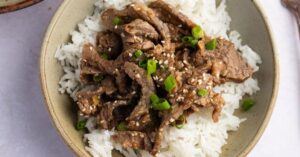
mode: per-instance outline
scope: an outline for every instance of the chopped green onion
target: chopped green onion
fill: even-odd
[[[174,126],[179,129],[183,128],[184,124],[185,122],[186,124],[186,117],[183,115],[181,115],[177,120],[171,123],[172,126]]]
[[[138,58],[142,56],[143,55],[143,51],[139,50],[136,50],[138,51],[134,51],[136,52],[134,53],[136,58]]]
[[[214,50],[216,48],[217,44],[217,39],[215,38],[213,39],[207,43],[205,44],[205,48],[208,50]]]
[[[145,69],[147,69],[147,60],[142,60],[144,61],[139,61],[139,66]]]
[[[204,32],[202,28],[200,26],[196,26],[192,28],[192,34],[195,39],[199,39],[203,37],[204,36]]]
[[[182,38],[182,42],[186,43],[190,43],[194,38],[191,36],[186,36]]]
[[[208,91],[207,90],[203,88],[204,89],[200,89],[197,91],[197,95],[203,97],[207,96],[208,95]]]
[[[126,122],[122,122],[117,125],[117,130],[120,131],[126,131],[127,129],[127,123]]]
[[[167,100],[165,99],[158,99],[160,100],[156,103],[152,104],[153,109],[161,111],[163,110],[167,110],[171,108],[171,106]]]
[[[178,118],[178,122],[179,121],[182,123],[186,123],[186,117],[183,115],[182,115]]]
[[[181,129],[183,128],[183,124],[175,124],[176,128]]]
[[[182,38],[182,42],[186,43],[192,47],[195,47],[197,44],[198,43],[198,39],[193,38],[195,37],[190,36],[186,36]]]
[[[115,17],[112,22],[113,22],[114,25],[120,25],[124,22],[121,21],[123,20],[118,17]]]
[[[104,77],[102,76],[104,75],[98,74],[97,74],[93,76],[93,80],[94,82],[98,82],[102,81]]]
[[[84,130],[84,129],[86,125],[86,120],[81,120],[83,121],[79,121],[76,125],[76,129],[79,131]]]
[[[253,99],[249,98],[248,98],[244,100],[242,105],[242,109],[245,111],[247,111],[254,106],[255,103]]]
[[[154,73],[156,72],[156,68],[157,62],[154,60],[151,59],[147,61],[147,73],[149,76]]]
[[[159,102],[159,98],[156,94],[152,94],[150,97],[151,103],[154,104],[158,103]]]
[[[102,53],[101,56],[103,59],[108,60],[109,59],[109,55],[106,53]]]
[[[176,86],[176,81],[174,76],[173,75],[169,75],[164,81],[165,90],[169,92],[171,92]]]

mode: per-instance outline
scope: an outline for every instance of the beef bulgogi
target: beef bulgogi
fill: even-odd
[[[181,128],[186,122],[187,116],[204,108],[212,108],[212,120],[217,123],[224,101],[220,94],[213,91],[213,87],[229,81],[241,82],[252,76],[253,72],[252,68],[244,61],[239,52],[230,41],[220,38],[212,38],[206,35],[202,28],[177,10],[161,0],[157,0],[147,6],[139,3],[130,4],[124,10],[118,10],[111,8],[104,11],[101,15],[101,20],[107,30],[98,33],[96,47],[89,43],[85,44],[82,51],[80,80],[82,84],[89,87],[77,93],[77,104],[81,115],[88,117],[96,117],[99,129],[117,130],[111,139],[126,148],[130,148],[147,150],[153,155],[158,154],[163,138],[163,132],[168,127],[174,127]]]

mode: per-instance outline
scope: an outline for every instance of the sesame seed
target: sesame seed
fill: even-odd
[[[187,89],[183,89],[183,93],[188,93],[188,90]]]
[[[166,65],[168,65],[169,61],[168,63],[168,60],[165,60],[164,63]]]
[[[112,48],[111,49],[109,46],[108,51],[111,52]]]
[[[139,78],[137,79],[141,78],[140,74],[136,74],[136,76],[135,74],[136,78]]]
[[[158,63],[161,64],[164,62],[161,60],[160,59]]]
[[[131,57],[132,57],[132,53],[127,54]]]
[[[164,44],[166,42],[163,40],[160,42]]]
[[[170,121],[171,123],[175,121],[175,119],[174,118],[170,118]]]
[[[183,27],[182,26],[182,24],[178,25],[179,28]]]
[[[198,79],[200,80],[197,81],[199,85],[202,84],[202,80]]]
[[[136,122],[136,126],[139,126],[140,125],[139,122]]]
[[[114,25],[116,26],[113,28],[117,29],[118,27],[118,25]]]
[[[163,78],[161,78],[158,80],[162,82],[163,80]]]
[[[168,54],[167,53],[167,57],[170,57],[172,55]]]
[[[123,33],[121,33],[121,37],[123,37],[124,39],[125,35],[124,33]]]

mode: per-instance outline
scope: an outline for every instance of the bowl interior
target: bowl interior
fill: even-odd
[[[260,71],[256,75],[259,81],[259,85],[261,89],[255,96],[256,104],[250,111],[246,112],[237,111],[236,115],[247,118],[247,121],[243,122],[237,132],[231,132],[229,136],[228,143],[223,148],[221,156],[245,156],[255,144],[260,136],[267,122],[272,110],[277,91],[278,76],[277,67],[276,56],[273,49],[272,40],[268,28],[260,11],[256,5],[256,1],[227,0],[227,9],[232,18],[231,28],[240,32],[242,36],[243,42],[251,46],[262,57],[263,63],[260,67]],[[77,24],[81,21],[88,15],[92,13],[94,0],[65,0],[50,24],[44,43],[41,56],[41,78],[43,90],[49,111],[56,127],[68,145],[80,156],[90,156],[84,149],[84,145],[82,141],[82,134],[75,130],[74,126],[76,119],[76,113],[74,110],[74,104],[68,96],[59,94],[58,90],[58,83],[62,73],[62,69],[54,57],[55,52],[58,46],[71,40],[69,36],[70,31],[76,29]]]

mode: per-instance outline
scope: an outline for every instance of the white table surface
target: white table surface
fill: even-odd
[[[35,6],[26,9],[11,13],[0,15],[0,118],[0,157],[68,157],[75,156],[69,148],[65,145],[52,125],[43,101],[39,81],[39,69],[38,65],[40,49],[43,37],[52,15],[63,0],[47,0]],[[249,155],[251,157],[300,157],[300,51],[300,47],[296,22],[292,15],[284,8],[280,4],[279,0],[261,0],[264,8],[266,11],[276,38],[280,60],[281,77],[279,93],[275,109],[269,124],[261,139]]]

